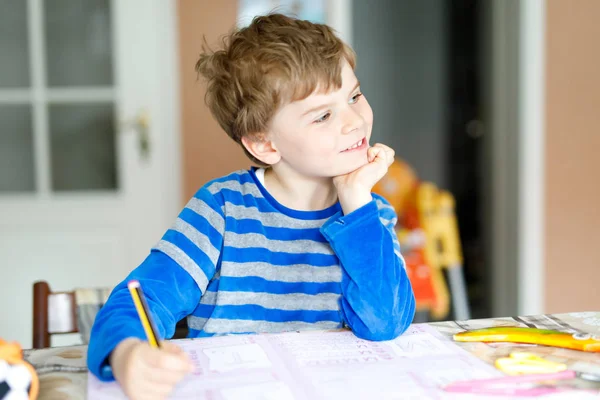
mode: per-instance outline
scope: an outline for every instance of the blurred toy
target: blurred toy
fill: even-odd
[[[437,303],[443,299],[438,295],[440,288],[436,290],[433,276],[436,272],[432,270],[432,265],[426,258],[425,252],[426,236],[420,224],[418,210],[416,206],[416,194],[419,186],[419,182],[413,169],[403,161],[396,159],[389,168],[387,174],[373,187],[373,192],[380,194],[393,206],[398,218],[397,233],[408,274],[415,295],[417,311],[428,311],[445,307]]]
[[[409,204],[410,199],[419,183],[415,172],[407,163],[399,159],[395,159],[388,169],[386,175],[374,186],[373,191],[382,196],[393,206],[397,215],[401,216],[406,208]]]
[[[374,192],[386,198],[394,208],[398,216],[397,232],[402,254],[405,260],[409,277],[415,293],[418,310],[429,310],[433,319],[442,319],[448,315],[450,304],[450,294],[441,268],[447,268],[452,297],[454,319],[469,319],[469,311],[462,273],[462,255],[454,208],[454,199],[448,192],[439,190],[431,183],[419,181],[413,169],[403,161],[396,159],[389,169],[385,177],[373,188]]]
[[[15,342],[9,343],[0,338],[0,399],[28,399],[32,400],[37,398],[39,389],[39,385],[37,373],[33,367],[23,359],[22,350],[19,344]]]

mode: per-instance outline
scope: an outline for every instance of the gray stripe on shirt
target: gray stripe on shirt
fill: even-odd
[[[211,291],[208,291],[204,292],[200,300],[200,304],[209,305],[214,305],[216,304],[217,296],[217,292]]]
[[[243,183],[243,184],[236,180],[229,180],[222,182],[215,182],[209,185],[206,189],[213,195],[219,192],[224,189],[228,189],[234,191],[240,192],[242,195],[249,194],[257,198],[261,198],[264,197],[254,182],[247,182]]]
[[[197,214],[205,218],[213,228],[222,234],[224,230],[225,225],[224,221],[224,217],[214,210],[207,204],[203,200],[196,198],[192,198],[185,207],[193,211]]]
[[[161,239],[155,247],[155,249],[159,250],[171,258],[181,267],[190,274],[198,286],[202,293],[205,291],[208,284],[208,279],[202,270],[194,260],[190,258],[187,254],[174,244]]]
[[[340,265],[335,265],[324,267],[318,267],[306,264],[298,264],[282,266],[277,266],[263,262],[255,262],[239,263],[227,261],[223,261],[221,265],[221,270],[226,276],[237,277],[259,277],[268,280],[286,282],[314,282],[318,283],[329,282],[341,282],[342,276],[342,271]]]
[[[404,259],[400,252],[396,249],[394,249],[394,253],[398,258],[404,262]]]
[[[268,227],[302,229],[319,228],[326,222],[328,218],[313,220],[303,220],[293,218],[278,212],[261,212],[255,207],[250,207],[243,205],[236,205],[226,201],[225,204],[226,215],[237,220],[248,219],[256,220],[261,222],[263,226]]]
[[[390,229],[395,227],[396,223],[395,219],[388,219],[381,217],[379,217],[380,221],[384,226],[385,227]]]
[[[376,204],[379,210],[387,209],[388,210],[394,213],[395,216],[395,211],[393,207],[390,205],[385,203],[380,199],[376,199]]]
[[[209,257],[213,265],[216,265],[220,254],[219,250],[214,247],[207,235],[199,231],[193,226],[180,218],[177,218],[172,229],[182,234],[198,247],[203,252]]]
[[[312,311],[339,311],[339,302],[340,295],[335,293],[324,293],[313,295],[301,293],[276,294],[260,292],[243,292],[219,291],[217,294],[217,302],[218,306],[234,305],[255,305],[270,309],[286,310],[293,311],[303,310]]]
[[[340,327],[340,323],[332,321],[322,321],[311,323],[301,321],[281,322],[275,322],[256,320],[222,319],[214,318],[208,319],[191,316],[188,319],[189,328],[197,330],[203,330],[207,333],[221,334],[254,332],[261,333],[273,333],[295,331],[336,329]]]
[[[248,233],[240,234],[230,231],[226,231],[225,237],[229,247],[240,248],[263,248],[272,252],[276,252],[300,254],[320,254],[331,255],[335,254],[329,244],[327,243],[310,240],[275,240],[269,239],[262,234],[258,233]]]

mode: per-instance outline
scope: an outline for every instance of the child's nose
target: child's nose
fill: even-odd
[[[359,129],[363,126],[365,121],[362,117],[357,111],[350,107],[348,107],[345,111],[342,117],[343,121],[342,133],[345,134],[351,133]]]

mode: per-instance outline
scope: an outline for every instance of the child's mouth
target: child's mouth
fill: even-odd
[[[367,143],[366,138],[362,138],[362,139],[350,146],[346,149],[341,152],[343,153],[350,152],[354,151],[361,150],[366,147]]]

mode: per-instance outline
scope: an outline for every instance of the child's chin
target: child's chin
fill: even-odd
[[[366,153],[364,158],[360,157],[357,161],[353,163],[348,166],[349,172],[351,172],[355,171],[361,167],[363,167],[369,163],[369,160],[367,160],[367,156]]]
[[[338,175],[343,175],[351,173],[362,167],[367,164],[368,164],[368,161],[365,156],[364,161],[360,161],[353,163],[347,165],[343,167],[343,171]]]

